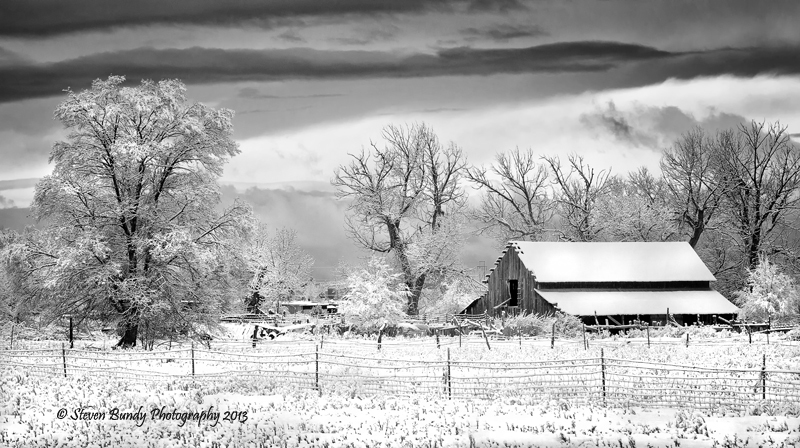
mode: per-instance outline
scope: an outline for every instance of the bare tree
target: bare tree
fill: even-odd
[[[476,189],[484,191],[480,205],[470,214],[483,225],[481,232],[490,232],[503,244],[512,239],[537,241],[541,239],[555,211],[555,203],[548,191],[550,186],[548,171],[544,165],[537,164],[531,149],[523,152],[517,148],[509,154],[500,153],[495,156],[495,163],[488,168],[482,167],[471,167],[466,172],[466,177],[475,184]]]
[[[675,237],[675,227],[671,221],[672,211],[667,203],[662,182],[656,178],[645,168],[641,168],[637,171],[629,174],[627,179],[616,176],[608,177],[604,193],[598,196],[593,212],[595,225],[599,229],[595,240],[618,241],[668,241]]]
[[[581,156],[573,154],[568,157],[568,167],[562,167],[560,159],[556,157],[543,157],[550,167],[555,178],[553,182],[558,188],[556,196],[556,201],[559,205],[558,209],[562,219],[560,238],[571,241],[595,241],[602,229],[595,218],[595,205],[598,199],[606,190],[610,173],[604,169],[595,173],[595,169],[586,164]]]
[[[337,190],[337,198],[351,200],[346,226],[351,238],[363,247],[375,252],[394,253],[405,283],[410,291],[407,312],[413,315],[418,313],[419,297],[429,275],[434,274],[439,264],[426,256],[426,266],[419,266],[409,254],[413,244],[447,229],[452,232],[453,226],[442,226],[444,215],[461,212],[465,203],[465,196],[460,184],[465,162],[460,148],[453,144],[444,147],[430,128],[422,123],[405,127],[387,126],[381,134],[387,145],[382,149],[372,142],[370,152],[363,151],[357,155],[351,154],[351,164],[338,168],[332,181]]]
[[[781,251],[773,244],[785,217],[800,204],[800,149],[791,142],[785,126],[752,121],[749,125],[741,125],[737,133],[725,133],[719,143],[715,156],[717,175],[723,187],[726,210],[736,227],[735,234],[743,252],[746,268],[751,269],[757,266],[760,254],[771,255]]]
[[[251,274],[250,289],[250,295],[247,305],[248,312],[256,312],[265,301],[278,310],[281,301],[299,294],[303,294],[312,281],[311,270],[315,260],[309,255],[297,244],[295,230],[284,228],[277,229],[271,237],[265,224],[259,224],[250,247],[248,265]]]
[[[717,178],[718,170],[715,169],[714,156],[716,149],[730,139],[730,135],[721,132],[716,139],[709,137],[700,127],[680,136],[673,147],[664,150],[660,164],[664,181],[679,223],[683,228],[688,229],[690,246],[696,247],[703,233],[711,224],[719,209],[722,197],[722,185]]]

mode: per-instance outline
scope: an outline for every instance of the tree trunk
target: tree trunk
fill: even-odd
[[[138,322],[134,322],[131,320],[126,320],[124,324],[124,331],[123,335],[116,345],[117,347],[126,348],[130,348],[136,346],[136,342],[138,337]]]
[[[263,296],[257,291],[254,291],[251,295],[247,303],[247,312],[253,314],[260,314],[261,312],[259,308],[263,300]]]
[[[704,220],[705,218],[704,214],[704,210],[698,210],[697,219],[694,223],[692,230],[692,234],[690,238],[689,243],[692,248],[696,247],[699,241],[701,236],[705,229],[705,224]]]
[[[425,283],[426,278],[426,274],[423,274],[413,280],[408,280],[407,285],[411,293],[408,298],[407,313],[409,315],[414,315],[414,316],[419,314],[419,308],[418,310],[420,296]]]

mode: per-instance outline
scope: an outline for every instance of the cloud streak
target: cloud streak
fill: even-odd
[[[270,28],[280,24],[282,20],[298,17],[327,17],[353,15],[371,15],[459,10],[474,12],[493,11],[506,11],[524,8],[517,0],[408,0],[391,2],[380,0],[346,0],[328,1],[306,0],[275,0],[267,2],[260,0],[231,0],[224,2],[213,0],[143,0],[118,2],[112,7],[100,5],[95,0],[71,0],[67,2],[59,0],[4,0],[0,5],[0,36],[29,37],[44,37],[86,31],[105,31],[120,27],[163,25],[184,25],[225,26],[238,25]]]
[[[635,67],[613,80],[621,87],[640,86],[659,82],[671,78],[688,79],[705,76],[731,75],[749,77],[761,74],[800,74],[800,45],[765,48],[726,48],[706,51],[670,52],[643,45],[603,41],[579,41],[546,44],[522,48],[484,49],[465,47],[442,49],[434,53],[404,53],[373,51],[328,51],[300,48],[277,50],[227,50],[210,48],[166,49],[142,48],[124,51],[99,53],[49,64],[22,63],[0,67],[0,102],[59,95],[67,87],[78,89],[88,87],[91,80],[115,74],[124,74],[132,84],[144,79],[178,78],[189,84],[306,79],[346,79],[395,78],[533,73],[603,73],[618,69]]]
[[[490,27],[482,28],[471,27],[460,30],[459,33],[468,41],[485,40],[489,40],[497,42],[506,42],[513,39],[533,37],[544,37],[550,34],[538,26],[524,25],[516,25],[502,24]]]

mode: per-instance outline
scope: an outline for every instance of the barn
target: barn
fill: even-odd
[[[628,324],[636,320],[653,324],[667,322],[667,316],[679,324],[712,323],[719,317],[731,320],[739,309],[711,286],[715,278],[690,245],[685,242],[544,242],[510,241],[485,279],[487,292],[466,307],[464,314],[487,314],[494,316],[524,312],[549,315],[557,310],[580,317],[586,324]]]

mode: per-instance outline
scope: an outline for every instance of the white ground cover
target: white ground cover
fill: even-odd
[[[51,362],[58,366],[61,359],[34,358],[36,352],[29,352],[28,366],[10,367],[0,362],[0,446],[23,447],[50,446],[144,447],[191,446],[202,447],[247,446],[260,447],[283,446],[352,447],[395,446],[604,446],[623,447],[800,446],[800,406],[772,406],[766,401],[737,410],[693,411],[689,402],[682,408],[670,407],[650,410],[618,403],[606,410],[598,400],[580,406],[568,399],[542,401],[525,393],[498,395],[491,400],[470,398],[447,400],[440,378],[448,347],[453,362],[528,362],[598,357],[601,345],[607,358],[733,369],[760,369],[764,354],[771,370],[800,370],[800,347],[796,345],[749,345],[745,343],[680,345],[676,343],[648,346],[624,341],[592,341],[588,351],[581,344],[558,341],[555,349],[550,349],[549,340],[491,341],[491,351],[481,339],[463,339],[459,349],[457,338],[441,338],[438,350],[434,338],[385,338],[380,352],[375,341],[293,335],[287,338],[259,344],[255,350],[247,344],[212,342],[211,351],[195,346],[197,379],[187,378],[191,368],[185,343],[171,352],[121,351],[96,353],[97,359],[115,368],[105,373],[71,370],[68,378],[56,374],[36,375],[33,367]],[[352,380],[356,374],[386,375],[385,368],[402,362],[435,363],[431,368],[422,363],[420,370],[437,376],[436,393],[398,395],[367,389],[362,382]],[[285,381],[273,374],[278,356],[304,354],[312,359],[319,344],[328,377],[321,394],[304,388],[313,385],[313,363],[285,364],[282,369],[306,374],[302,384]],[[115,373],[133,370],[182,375],[153,380],[134,375],[122,379]],[[91,353],[75,351],[71,362],[96,366]],[[502,368],[481,370],[488,376],[514,376],[514,371]],[[205,413],[202,422],[192,421],[190,413]],[[121,414],[134,420],[113,420]],[[218,373],[212,378],[203,377],[203,373]],[[61,408],[68,414],[59,420]],[[74,413],[81,408],[89,414]],[[179,418],[190,418],[184,425]]]
[[[142,384],[86,378],[33,378],[22,372],[4,371],[0,389],[0,445],[12,447],[167,447],[174,446],[217,447],[362,447],[435,446],[439,447],[512,446],[706,447],[719,446],[753,446],[776,447],[800,444],[800,418],[779,416],[710,416],[685,410],[604,409],[596,406],[574,407],[563,401],[535,404],[515,401],[449,400],[429,397],[353,396],[322,396],[261,387],[259,380],[245,381],[232,380],[203,384],[183,380]],[[220,412],[219,419],[180,422],[180,413]],[[111,420],[114,408],[132,414],[142,409],[145,417],[139,420]],[[104,414],[86,421],[73,413],[79,408]],[[69,410],[64,420],[57,417],[61,408]],[[167,420],[162,416],[177,411],[177,419]],[[161,416],[151,414],[153,409],[163,410]]]

